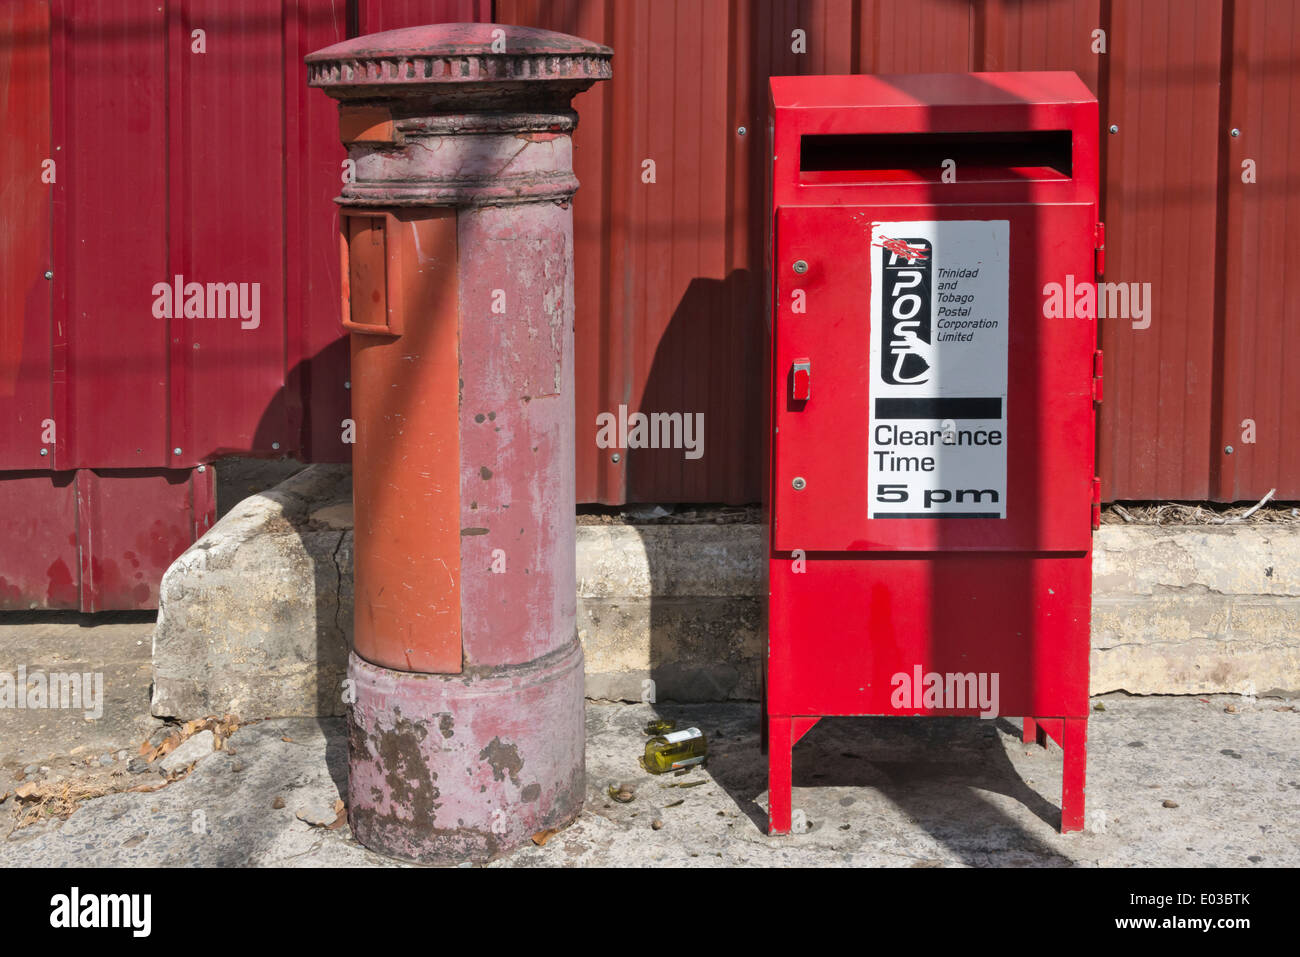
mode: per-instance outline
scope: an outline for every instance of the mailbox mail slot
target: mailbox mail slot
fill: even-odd
[[[1082,827],[1093,511],[1095,398],[1100,395],[1096,320],[1045,318],[1044,289],[1052,282],[1082,291],[1095,284],[1098,225],[1097,103],[1072,72],[772,78],[770,560],[769,651],[765,686],[770,769],[770,830],[785,833],[791,820],[790,751],[799,738],[823,715],[1024,715],[1029,739],[1051,734],[1065,750],[1062,831]]]

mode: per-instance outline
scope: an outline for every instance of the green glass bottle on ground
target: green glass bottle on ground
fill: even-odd
[[[681,769],[702,763],[707,755],[707,742],[702,732],[697,728],[692,727],[687,729],[653,737],[645,744],[644,767],[652,773],[660,774]]]

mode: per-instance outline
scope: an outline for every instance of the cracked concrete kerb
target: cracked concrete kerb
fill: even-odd
[[[161,583],[158,621],[153,640],[154,686],[151,709],[155,715],[192,717],[229,713],[244,716],[342,714],[342,689],[352,620],[352,524],[350,469],[311,466],[269,490],[242,500],[169,568]]]
[[[352,620],[350,471],[346,466],[314,465],[261,494],[243,500],[174,564],[163,579],[154,648],[154,714],[187,718],[232,712],[244,718],[344,714],[341,686]],[[1264,694],[1300,690],[1300,525],[1256,524],[1231,527],[1104,526],[1095,534],[1091,685],[1093,695],[1118,690],[1142,694]],[[638,701],[652,682],[656,699],[686,702],[758,699],[763,651],[763,537],[758,524],[582,525],[577,527],[577,623],[586,658],[586,691],[591,699]]]

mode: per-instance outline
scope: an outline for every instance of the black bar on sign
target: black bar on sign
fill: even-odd
[[[1002,401],[1001,397],[981,398],[875,398],[875,414],[877,419],[1002,419]]]
[[[995,512],[940,513],[922,512],[910,512],[906,513],[875,513],[871,514],[871,519],[924,519],[928,518],[943,519],[999,519],[1003,517]]]

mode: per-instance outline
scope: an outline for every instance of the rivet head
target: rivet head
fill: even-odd
[[[345,390],[350,390],[351,386],[351,385],[350,381],[345,381],[344,386]]]
[[[271,446],[273,450],[278,450],[280,447],[280,443],[276,442],[271,442]]]
[[[1240,131],[1237,127],[1230,130],[1230,136],[1235,137],[1240,137]]]
[[[614,464],[620,462],[621,458],[620,453],[613,453],[611,456],[611,460]]]
[[[803,274],[807,272],[808,268],[807,262],[801,259],[794,262],[793,269],[796,274]]]
[[[196,471],[200,473],[205,473],[206,469],[205,465],[198,465]]]
[[[1109,133],[1113,135],[1118,133],[1119,129],[1118,125],[1112,124],[1109,128]]]
[[[747,133],[747,128],[743,126],[739,126],[736,133],[740,136],[745,136]]]
[[[44,278],[47,280],[52,280],[53,276],[53,272],[48,270],[44,272]]]
[[[796,490],[803,490],[806,486],[806,480],[802,477],[795,477],[792,481],[792,487]]]
[[[1232,445],[1227,445],[1224,450],[1225,454],[1230,455],[1234,453],[1234,449]]]
[[[48,456],[49,452],[47,448],[43,448],[38,452],[42,456]]]
[[[174,455],[178,456],[182,455],[183,448],[177,447],[172,450]]]

